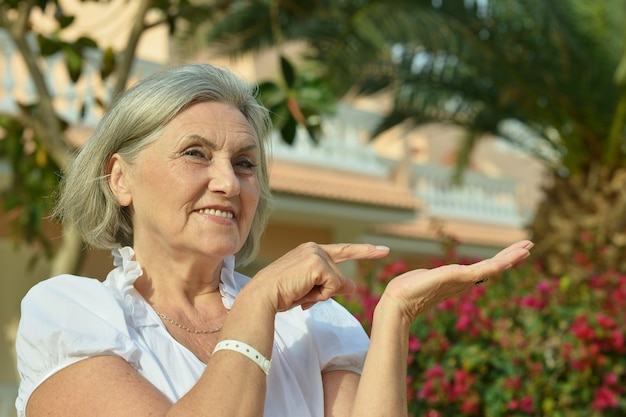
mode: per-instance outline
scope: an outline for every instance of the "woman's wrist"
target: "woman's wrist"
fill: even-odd
[[[276,315],[280,310],[278,297],[276,291],[271,291],[271,286],[261,282],[261,280],[257,280],[254,278],[243,287],[237,296],[236,300],[240,300],[240,304],[246,305],[246,308],[254,308],[258,313],[263,315],[267,314]]]
[[[392,327],[395,329],[408,332],[412,323],[414,320],[405,312],[406,306],[400,301],[384,293],[375,307],[373,319],[373,324],[379,322],[383,322],[386,327]]]

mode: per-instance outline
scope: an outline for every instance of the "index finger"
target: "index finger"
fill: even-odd
[[[372,259],[378,259],[387,255],[390,250],[387,246],[368,244],[342,243],[335,244],[322,244],[320,246],[328,255],[334,263],[341,263],[349,260]]]

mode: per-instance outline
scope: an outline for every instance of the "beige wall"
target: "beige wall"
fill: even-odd
[[[13,382],[17,381],[13,357],[13,343],[14,325],[19,313],[19,303],[30,287],[42,279],[47,277],[49,273],[49,267],[46,261],[39,261],[32,265],[29,265],[31,257],[35,254],[34,250],[24,247],[17,249],[7,239],[0,239],[0,325],[2,329],[3,341],[0,345],[0,384]]]

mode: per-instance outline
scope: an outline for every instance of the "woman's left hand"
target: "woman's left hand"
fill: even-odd
[[[393,279],[387,286],[382,297],[398,308],[408,324],[413,322],[419,314],[446,300],[460,296],[476,285],[483,283],[488,279],[516,265],[529,256],[533,243],[527,240],[523,240],[509,246],[491,258],[469,265],[451,264],[428,270],[420,269],[407,272]]]

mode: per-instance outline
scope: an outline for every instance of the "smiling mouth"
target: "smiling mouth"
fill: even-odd
[[[201,214],[210,215],[224,218],[231,219],[234,217],[233,213],[229,211],[225,211],[214,209],[201,209],[197,211]]]

